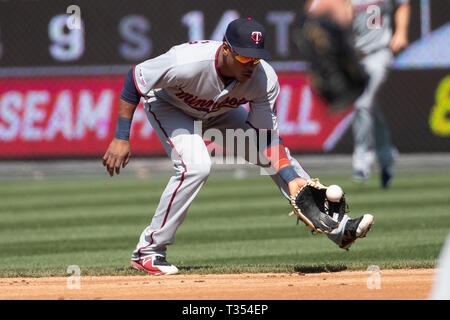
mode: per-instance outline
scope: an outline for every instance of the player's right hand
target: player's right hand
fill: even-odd
[[[130,145],[128,140],[122,140],[114,138],[111,142],[106,152],[103,157],[103,166],[106,166],[106,169],[109,173],[112,178],[115,170],[117,176],[120,172],[120,167],[125,168],[129,161],[131,156],[130,149]]]
[[[398,32],[395,32],[391,39],[389,46],[392,52],[395,54],[399,52],[403,49],[408,46],[408,40],[407,35],[403,34],[405,33],[400,32],[396,31]]]
[[[294,179],[288,183],[288,187],[289,189],[290,195],[295,197],[300,189],[306,184],[307,180],[299,177]]]

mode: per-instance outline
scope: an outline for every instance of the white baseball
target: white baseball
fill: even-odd
[[[337,185],[329,185],[326,191],[326,196],[329,201],[334,202],[339,202],[343,195],[343,190]]]

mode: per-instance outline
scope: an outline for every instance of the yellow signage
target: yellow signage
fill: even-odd
[[[429,121],[431,130],[436,136],[446,137],[450,136],[450,74],[440,81],[436,94],[436,100],[434,105],[432,108]]]

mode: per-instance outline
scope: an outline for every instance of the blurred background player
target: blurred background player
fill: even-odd
[[[386,189],[391,185],[393,174],[393,165],[396,149],[392,146],[388,127],[384,119],[377,99],[377,95],[381,86],[386,80],[394,54],[405,48],[408,44],[408,29],[410,17],[410,8],[408,0],[379,0],[375,1],[365,0],[351,0],[353,11],[353,28],[356,48],[361,54],[361,61],[370,78],[369,83],[365,91],[355,103],[355,113],[353,121],[353,133],[354,143],[353,160],[354,180],[364,182],[370,177],[372,164],[376,156],[381,172],[381,186]],[[395,32],[393,32],[391,18],[393,14],[395,25]]]
[[[377,93],[386,79],[392,61],[393,55],[406,47],[408,43],[408,30],[410,15],[409,0],[311,0],[306,3],[306,12],[311,16],[329,16],[344,29],[353,29],[354,44],[359,59],[369,78],[366,88],[360,97],[354,102],[355,110],[352,132],[354,140],[353,163],[353,177],[355,181],[364,182],[370,177],[372,165],[376,156],[381,172],[381,184],[384,189],[389,187],[393,177],[392,167],[396,150],[391,144],[389,131],[377,101]],[[394,16],[395,32],[393,32],[391,20]]]

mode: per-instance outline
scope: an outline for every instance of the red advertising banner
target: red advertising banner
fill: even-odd
[[[24,78],[16,78],[0,79],[0,159],[16,159],[78,157],[101,157],[105,151],[114,134],[117,116],[117,107],[124,76],[89,76],[66,77]],[[281,87],[277,109],[279,120],[280,133],[286,145],[293,151],[317,151],[330,150],[345,131],[351,121],[352,107],[338,113],[334,113],[328,110],[312,91],[305,76],[300,73],[279,73],[279,79]],[[147,120],[146,115],[141,104],[134,115],[130,141],[133,155],[153,155],[164,154],[163,148]]]
[[[280,134],[285,144],[293,151],[328,151],[332,149],[347,129],[351,122],[353,115],[353,105],[347,108],[336,112],[329,109],[321,98],[314,92],[309,83],[308,77],[304,74],[300,73],[279,73],[280,93],[277,102],[277,110]]]

